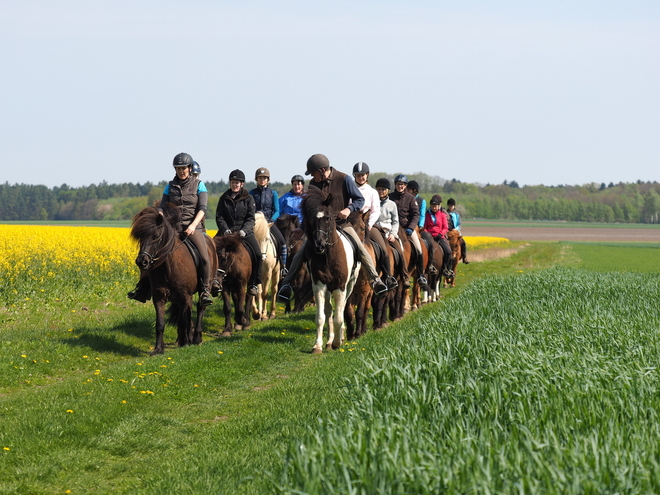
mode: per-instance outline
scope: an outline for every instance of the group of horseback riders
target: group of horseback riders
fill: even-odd
[[[353,178],[333,168],[325,155],[316,154],[308,159],[305,175],[312,175],[309,186],[317,188],[331,195],[332,207],[337,212],[337,225],[355,241],[359,257],[369,276],[374,293],[379,297],[398,286],[388,256],[382,256],[378,266],[384,274],[385,282],[381,279],[370,256],[347,218],[354,211],[370,212],[367,228],[369,238],[379,245],[383,252],[387,252],[386,241],[402,254],[404,245],[398,234],[400,225],[415,248],[419,287],[425,288],[427,284],[418,229],[426,243],[431,261],[436,242],[443,251],[443,275],[451,277],[451,252],[447,239],[447,230],[456,229],[460,231],[460,217],[451,198],[447,201],[448,211],[441,207],[441,196],[434,194],[427,212],[426,201],[419,196],[419,185],[402,174],[395,176],[393,192],[389,180],[383,177],[377,181],[375,190],[368,184],[369,168],[365,162],[358,162],[353,168]],[[292,282],[304,262],[304,249],[300,249],[291,260],[289,271],[286,267],[288,254],[286,242],[274,221],[282,214],[297,215],[302,224],[303,216],[301,206],[304,195],[304,178],[300,175],[294,175],[291,180],[292,189],[280,198],[275,190],[269,188],[270,174],[268,169],[261,167],[255,171],[256,187],[248,192],[244,187],[245,173],[237,169],[229,173],[229,189],[220,197],[216,211],[217,235],[239,234],[251,255],[253,267],[247,293],[256,296],[261,279],[262,254],[254,233],[255,212],[262,212],[276,241],[283,280],[278,295],[279,299],[287,301],[292,297]],[[175,177],[165,187],[158,209],[162,216],[170,204],[178,206],[177,229],[192,241],[200,255],[200,302],[204,307],[213,303],[212,294],[217,295],[219,288],[211,271],[204,239],[205,231],[204,219],[207,211],[208,193],[203,181],[199,177],[202,167],[187,153],[179,153],[174,158]],[[144,302],[150,298],[149,279],[143,273],[136,288],[128,293],[128,298]],[[403,267],[403,284],[409,284],[408,267]],[[468,263],[464,241],[461,237],[464,263]],[[433,264],[429,262],[429,270],[435,270]]]

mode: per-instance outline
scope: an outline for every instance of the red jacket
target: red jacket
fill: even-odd
[[[448,231],[448,224],[447,217],[444,211],[440,209],[434,214],[429,208],[426,213],[425,217],[424,226],[425,230],[431,234],[431,236],[435,238],[441,235],[445,239]]]

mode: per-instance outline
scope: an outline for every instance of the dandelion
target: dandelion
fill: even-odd
[[[122,400],[121,402],[122,404],[126,404],[128,402],[126,400]]]
[[[69,409],[65,412],[69,413],[73,413],[74,411],[70,409]]]
[[[221,351],[218,351],[218,354],[222,354],[225,352]]]
[[[9,451],[12,450],[8,447],[3,447],[3,450],[5,451]]]
[[[84,358],[82,359],[86,359],[89,357],[86,355],[81,356]]]
[[[27,358],[27,355],[23,354],[20,356],[23,358]]]

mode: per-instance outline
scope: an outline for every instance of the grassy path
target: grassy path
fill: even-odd
[[[124,301],[124,290],[119,290],[112,300],[88,300],[83,309],[74,295],[42,312],[29,304],[2,315],[0,334],[0,483],[2,493],[140,493],[261,493],[272,486],[267,473],[281,470],[282,457],[295,439],[303,437],[332,411],[347,410],[350,401],[346,394],[337,393],[360,368],[363,359],[378,352],[389,335],[404,331],[407,320],[348,344],[340,351],[312,357],[309,353],[314,339],[312,311],[258,324],[226,340],[209,331],[202,346],[180,349],[168,348],[164,356],[147,357],[153,338],[153,308]],[[506,259],[460,266],[457,290],[444,291],[445,299],[416,312],[421,319],[456,297],[467,283],[486,274],[505,275],[550,267],[558,263],[573,264],[579,260],[565,244],[537,243]],[[220,307],[215,305],[207,322],[207,328],[221,328]],[[172,328],[166,336],[169,343],[175,339]]]

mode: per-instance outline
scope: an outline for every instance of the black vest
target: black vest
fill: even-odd
[[[169,201],[179,207],[180,217],[180,221],[178,225],[179,231],[184,226],[188,226],[193,220],[196,214],[198,202],[198,189],[200,180],[192,177],[181,182],[177,177],[169,183]],[[203,229],[203,222],[196,228]]]
[[[273,193],[272,189],[266,187],[262,188],[258,187],[251,190],[250,193],[253,197],[255,201],[256,211],[262,211],[267,221],[270,222],[274,213],[274,208]]]

